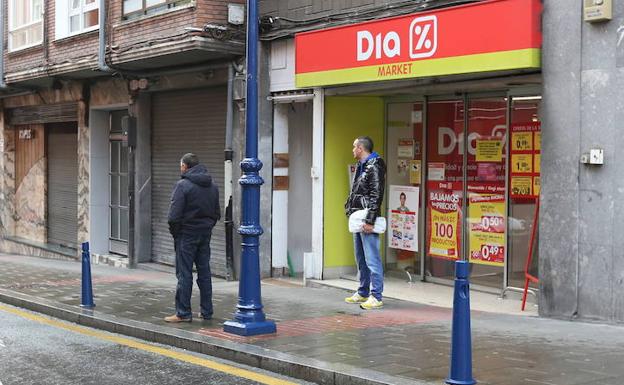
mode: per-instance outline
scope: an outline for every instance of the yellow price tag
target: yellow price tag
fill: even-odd
[[[534,133],[534,144],[533,146],[536,151],[541,151],[541,131],[538,131]]]
[[[534,157],[534,163],[533,168],[535,173],[541,173],[541,154],[535,154]]]
[[[512,151],[527,151],[533,149],[533,138],[531,132],[513,132],[512,135]]]
[[[538,196],[540,195],[541,187],[541,180],[539,176],[533,178],[533,194],[534,196]]]
[[[532,155],[526,154],[512,154],[512,172],[517,173],[533,173],[533,159]]]
[[[532,186],[533,182],[531,177],[511,177],[511,194],[514,196],[530,196],[532,191]]]

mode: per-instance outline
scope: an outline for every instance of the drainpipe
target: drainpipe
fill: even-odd
[[[106,4],[107,0],[99,0],[99,43],[98,66],[98,70],[105,72],[114,72],[106,63]]]
[[[224,173],[224,195],[225,215],[226,251],[226,279],[229,281],[234,279],[234,266],[233,233],[234,229],[232,209],[232,170],[233,152],[232,148],[233,134],[233,88],[234,68],[232,63],[228,68],[227,96],[226,119]]]
[[[4,56],[5,50],[4,41],[5,19],[5,12],[4,1],[0,1],[0,89],[7,88],[4,78],[5,73],[4,72]]]

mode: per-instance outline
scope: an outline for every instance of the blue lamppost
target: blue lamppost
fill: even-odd
[[[276,332],[276,324],[272,321],[266,320],[261,299],[259,251],[259,238],[263,231],[259,223],[260,201],[260,187],[264,182],[259,173],[263,163],[258,159],[258,63],[259,21],[257,0],[247,0],[247,71],[246,94],[246,158],[240,163],[243,174],[239,181],[242,188],[242,204],[241,225],[238,230],[242,237],[242,252],[239,287],[239,299],[236,312],[233,320],[225,322],[223,331],[239,335],[247,336],[272,333]]]

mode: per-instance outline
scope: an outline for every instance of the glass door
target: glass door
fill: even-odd
[[[467,166],[466,179],[467,203],[465,229],[467,243],[466,254],[471,266],[471,282],[474,284],[498,288],[502,288],[504,284],[504,270],[507,247],[506,242],[507,223],[506,218],[506,166],[507,150],[506,146],[507,130],[507,97],[502,97],[470,98],[468,103],[467,136]]]
[[[510,160],[510,193],[508,225],[509,229],[508,243],[509,249],[507,269],[508,275],[508,287],[523,288],[525,281],[525,271],[534,277],[538,277],[538,264],[539,256],[537,244],[538,240],[537,228],[534,229],[537,206],[540,190],[541,130],[540,112],[541,96],[525,96],[521,97],[513,97],[511,105]],[[529,246],[533,242],[533,255],[527,267]],[[530,280],[530,285],[533,289],[537,289],[537,284]]]
[[[128,169],[128,148],[124,142],[125,138],[122,132],[121,123],[122,116],[128,115],[126,110],[114,111],[110,113],[109,156],[109,197],[110,221],[109,252],[127,257],[129,224]]]
[[[454,260],[461,259],[463,242],[464,172],[464,136],[465,104],[463,99],[448,99],[450,100],[429,101],[427,105],[427,143],[426,186],[427,190],[426,201],[426,275],[434,278],[449,279],[454,279]]]
[[[424,102],[398,102],[387,104],[387,136],[386,140],[387,146],[386,154],[387,168],[387,188],[386,193],[388,228],[386,239],[386,272],[403,277],[407,276],[410,280],[417,276],[421,276],[421,269],[422,247],[421,241],[422,233],[422,206],[421,202],[422,188],[423,135],[424,119]]]

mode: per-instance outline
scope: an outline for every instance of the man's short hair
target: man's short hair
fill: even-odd
[[[358,145],[359,143],[367,152],[371,153],[373,152],[374,144],[371,138],[367,136],[361,136],[357,138]]]
[[[185,164],[188,168],[192,168],[198,165],[199,164],[199,160],[198,156],[192,153],[187,153],[182,157],[181,162]]]

